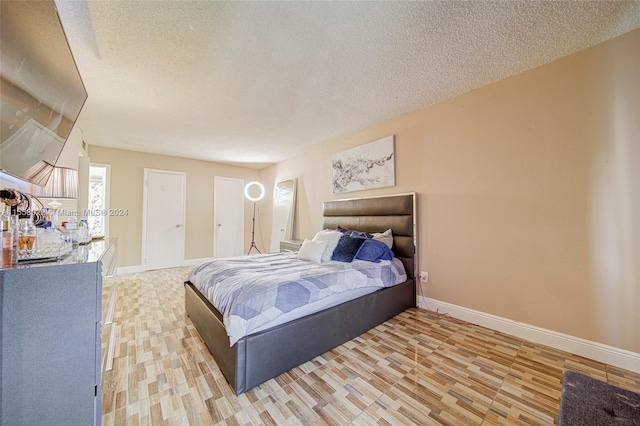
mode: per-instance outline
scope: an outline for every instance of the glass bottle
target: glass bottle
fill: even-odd
[[[20,226],[18,230],[18,257],[22,258],[27,257],[31,257],[34,253],[34,247],[36,239],[36,228],[31,219],[25,218],[27,219],[20,219]]]
[[[20,220],[19,228],[18,245],[18,254],[19,258],[24,258],[31,257],[34,253],[34,246],[36,234],[35,226],[30,218],[24,218]]]
[[[13,240],[13,253],[12,264],[16,266],[19,255],[18,257],[18,247],[19,225],[19,216],[16,214],[12,214],[8,213],[10,216],[10,228],[12,232]]]
[[[0,218],[0,231],[1,233],[0,244],[2,251],[2,255],[0,259],[0,267],[7,268],[14,265],[17,259],[14,253],[14,240],[13,231],[11,225],[11,219],[10,215],[5,209]]]

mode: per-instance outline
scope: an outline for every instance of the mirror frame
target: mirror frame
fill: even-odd
[[[293,225],[295,213],[297,178],[285,179],[274,184],[273,199],[273,207],[271,245],[270,252],[276,252],[280,251],[280,241],[291,240],[293,235]]]

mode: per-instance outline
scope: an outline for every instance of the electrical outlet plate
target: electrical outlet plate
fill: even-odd
[[[421,271],[420,274],[420,281],[424,283],[428,283],[428,272],[424,271]]]

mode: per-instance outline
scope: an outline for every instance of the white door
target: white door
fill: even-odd
[[[218,258],[239,256],[244,254],[244,181],[240,179],[221,177],[214,177],[214,257]]]
[[[182,172],[145,169],[143,212],[143,265],[146,270],[182,266],[184,261],[185,241],[185,213],[186,199],[185,195],[186,183],[186,174]]]

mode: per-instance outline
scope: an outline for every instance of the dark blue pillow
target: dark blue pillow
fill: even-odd
[[[345,235],[358,238],[370,238],[373,236],[372,235],[366,232],[359,231],[347,229],[342,227],[339,224],[336,228],[336,231],[343,233]]]
[[[363,241],[363,243],[356,254],[354,258],[360,260],[370,261],[378,264],[381,260],[389,260],[393,259],[394,255],[393,253],[385,243],[381,241],[372,239],[368,239]]]
[[[349,235],[351,232],[351,230],[344,228],[339,225],[336,227],[336,231],[340,232],[346,235]]]
[[[331,260],[339,261],[344,262],[351,262],[354,258],[361,246],[366,240],[362,238],[355,238],[345,235],[341,236],[335,249],[332,255]]]

